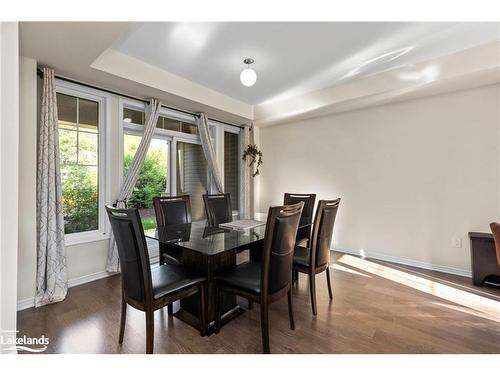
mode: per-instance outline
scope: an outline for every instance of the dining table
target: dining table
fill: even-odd
[[[206,220],[193,221],[187,224],[167,225],[145,230],[145,237],[159,241],[160,247],[159,260],[168,259],[170,255],[185,267],[207,278],[205,298],[206,314],[206,322],[205,332],[210,335],[213,331],[216,307],[214,278],[218,273],[237,265],[237,259],[245,258],[251,261],[260,261],[262,257],[262,247],[265,235],[267,214],[255,213],[250,219],[259,221],[261,225],[249,229],[241,230],[226,228],[223,224],[216,226],[208,226]],[[180,300],[180,308],[174,313],[175,317],[198,329],[199,325],[199,299],[196,295]],[[223,325],[243,313],[245,309],[239,305],[234,294],[224,294],[222,298],[221,311],[222,315],[221,324]],[[311,227],[312,223],[301,219],[299,226],[302,230]],[[248,257],[242,257],[237,255],[248,251]],[[234,215],[232,220],[238,220],[240,216]]]

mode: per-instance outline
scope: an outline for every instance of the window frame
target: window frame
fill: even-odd
[[[200,144],[199,135],[179,132],[166,129],[156,128],[152,138],[166,140],[169,144],[169,166],[170,178],[167,182],[167,192],[175,196],[176,192],[176,186],[171,182],[176,180],[177,171],[176,173],[177,143],[178,141],[195,144]],[[137,124],[130,122],[125,122],[123,119],[124,108],[142,111],[146,111],[146,104],[142,102],[126,98],[120,97],[119,100],[119,148],[118,152],[119,156],[119,175],[120,187],[123,183],[124,173],[123,167],[124,155],[124,135],[127,134],[139,136],[143,134],[144,125]],[[195,124],[194,117],[187,114],[180,113],[164,108],[160,109],[160,116],[182,121],[188,123]]]
[[[230,133],[237,134],[239,139],[238,146],[238,152],[241,157],[242,153],[242,144],[241,139],[242,133],[242,129],[236,127],[221,123],[215,121],[209,120],[209,125],[214,126],[216,134],[215,138],[216,152],[217,163],[219,164],[220,171],[222,179],[224,179],[225,168],[224,161],[225,157],[224,148],[224,132],[228,132]],[[244,204],[244,199],[243,194],[239,194],[238,210],[233,210],[233,216],[238,215],[241,208]],[[239,170],[238,187],[241,192],[240,186],[242,169],[240,168]]]
[[[177,193],[177,188],[175,183],[177,176],[176,164],[177,158],[177,142],[181,142],[202,145],[198,134],[191,134],[164,129],[156,128],[153,138],[162,139],[169,141],[170,158],[169,162],[170,174],[170,181],[167,182],[168,191],[174,197]],[[125,122],[123,119],[124,108],[142,111],[146,110],[146,103],[131,99],[119,97],[119,148],[118,152],[119,160],[119,173],[120,187],[123,182],[124,138],[124,134],[142,135],[144,126],[130,122]],[[224,176],[224,131],[226,131],[237,134],[241,137],[241,129],[236,127],[227,125],[210,119],[208,123],[210,133],[214,142],[214,146],[217,162],[219,165],[222,176]],[[189,114],[165,108],[160,109],[160,116],[182,121],[187,123],[196,124],[194,116]],[[207,168],[207,175],[208,189],[212,194],[216,191],[215,183],[211,174]],[[244,203],[244,197],[240,196],[238,206],[241,208]],[[239,143],[239,151],[241,155],[241,140]],[[233,211],[233,215],[237,215],[240,211]],[[239,174],[243,173],[240,169]]]
[[[98,102],[99,108],[98,143],[98,227],[96,230],[67,234],[65,234],[65,245],[70,246],[90,242],[105,240],[110,239],[110,226],[106,216],[104,205],[109,202],[111,198],[110,189],[111,182],[110,149],[108,142],[111,138],[110,136],[111,110],[111,95],[99,90],[67,81],[56,79],[56,93],[58,93]]]

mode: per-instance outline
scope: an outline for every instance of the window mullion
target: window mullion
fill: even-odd
[[[79,163],[79,122],[80,121],[79,116],[80,111],[79,110],[79,106],[80,100],[77,96],[76,117],[77,124],[76,122],[77,130],[77,134],[76,161],[77,166]]]

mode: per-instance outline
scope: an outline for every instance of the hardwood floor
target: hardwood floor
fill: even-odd
[[[272,353],[500,353],[500,289],[491,287],[477,288],[466,278],[371,260],[365,260],[347,255],[335,254],[331,271],[334,300],[329,301],[325,274],[318,275],[316,280],[318,311],[317,318],[312,315],[306,275],[301,275],[298,286],[294,288],[295,332],[289,329],[286,298],[270,306],[270,336]],[[19,335],[39,336],[43,334],[51,340],[46,353],[145,353],[145,314],[129,307],[123,346],[118,344],[120,313],[120,280],[118,275],[70,289],[66,301],[37,309],[33,308],[18,312]],[[259,305],[255,305],[253,310],[246,312],[222,328],[220,334],[202,338],[196,330],[179,320],[168,316],[166,309],[155,312],[155,353],[261,353],[261,346]],[[246,307],[246,301],[239,300],[240,305]]]

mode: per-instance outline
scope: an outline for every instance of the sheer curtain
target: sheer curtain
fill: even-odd
[[[143,136],[130,166],[129,171],[122,185],[117,201],[117,207],[122,208],[126,207],[126,202],[132,193],[136,183],[143,164],[152,138],[156,127],[162,103],[155,99],[151,99],[147,112]],[[109,272],[120,272],[118,253],[113,233],[111,233],[107,259],[106,270]]]
[[[200,113],[196,118],[196,122],[200,139],[209,170],[213,177],[216,188],[220,194],[224,192],[224,190],[220,170],[218,166],[213,144],[212,144],[209,131],[208,123],[208,119],[205,113]]]
[[[37,173],[37,272],[35,306],[37,307],[52,303],[58,302],[65,299],[67,292],[67,270],[64,239],[64,220],[62,204],[62,192],[59,157],[58,120],[54,70],[49,68],[43,68],[43,87],[38,142]]]

